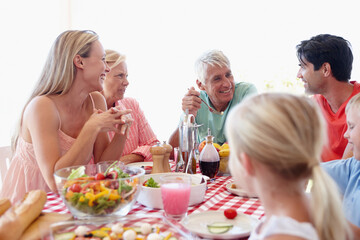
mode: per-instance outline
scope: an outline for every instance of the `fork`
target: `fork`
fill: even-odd
[[[203,103],[208,107],[209,111],[215,114],[222,115],[223,115],[224,112],[222,111],[220,112],[214,109],[210,106],[201,98],[200,98]]]
[[[202,102],[207,106],[210,112],[215,114],[222,115],[223,115],[224,112],[222,111],[220,112],[214,109],[206,103],[203,99],[198,96],[196,97],[199,97]],[[190,90],[190,88],[187,89]]]

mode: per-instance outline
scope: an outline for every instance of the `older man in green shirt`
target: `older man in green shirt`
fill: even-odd
[[[199,129],[199,140],[202,141],[208,135],[208,127],[211,131],[211,134],[215,137],[213,141],[221,145],[227,141],[224,132],[225,121],[231,108],[240,102],[246,97],[252,94],[257,94],[257,89],[253,84],[243,82],[235,83],[230,67],[230,62],[223,52],[218,50],[212,50],[205,53],[196,61],[195,67],[198,78],[196,81],[197,86],[201,90],[200,92],[196,91],[194,87],[191,87],[182,100],[182,109],[184,113],[187,108],[189,113],[195,116],[196,123],[202,125]],[[179,136],[178,129],[176,129],[169,139],[169,143],[174,147],[179,146]],[[224,113],[221,115],[209,111],[208,107],[200,100],[202,99],[215,110]]]

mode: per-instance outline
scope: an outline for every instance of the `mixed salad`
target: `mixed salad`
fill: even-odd
[[[116,162],[109,166],[105,172],[100,172],[93,176],[89,176],[85,174],[85,167],[82,166],[72,171],[64,185],[63,190],[63,195],[67,203],[69,204],[79,211],[93,215],[101,215],[110,213],[117,209],[122,204],[126,204],[132,200],[136,191],[138,182],[138,178],[129,178],[131,176],[123,171],[120,167],[116,166]]]

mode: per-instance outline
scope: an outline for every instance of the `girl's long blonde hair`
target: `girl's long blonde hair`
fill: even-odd
[[[31,100],[37,96],[48,95],[57,95],[66,94],[71,88],[76,75],[76,68],[73,62],[74,56],[79,55],[82,57],[88,57],[91,49],[92,43],[98,40],[98,36],[95,32],[88,30],[83,31],[75,30],[70,30],[62,33],[58,36],[51,48],[39,79],[33,91],[23,109],[12,140],[12,149],[15,150],[19,135],[19,132],[21,127],[24,110]]]
[[[282,93],[267,93],[250,97],[234,108],[228,116],[226,127],[227,136],[232,146],[232,154],[237,157],[242,151],[253,159],[265,165],[272,171],[285,179],[294,180],[313,179],[313,186],[311,191],[313,222],[320,239],[327,240],[347,239],[350,235],[348,226],[343,213],[340,196],[335,183],[320,167],[321,154],[326,135],[324,120],[319,109],[314,101],[304,96],[298,96]],[[236,161],[236,157],[232,157],[230,161]]]

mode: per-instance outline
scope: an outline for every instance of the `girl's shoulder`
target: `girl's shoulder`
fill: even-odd
[[[280,235],[273,235],[265,238],[264,240],[307,240],[304,238],[290,235],[282,234]]]

